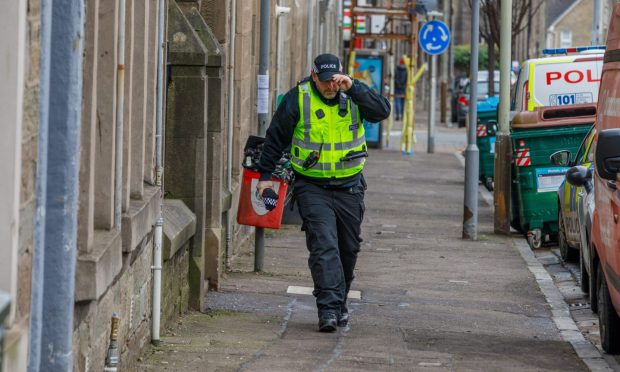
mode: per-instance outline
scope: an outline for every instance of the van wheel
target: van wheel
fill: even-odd
[[[590,278],[586,269],[585,264],[583,257],[582,249],[581,248],[579,252],[580,252],[580,275],[581,279],[580,281],[580,285],[582,292],[587,293],[589,293],[590,289]]]
[[[578,251],[571,248],[568,244],[566,240],[565,230],[561,210],[558,217],[558,226],[559,230],[558,235],[558,243],[561,257],[564,262],[571,262],[576,261]]]
[[[613,306],[611,300],[604,273],[599,262],[598,277],[597,275],[598,287],[598,298],[599,320],[599,325],[601,341],[603,349],[609,354],[618,354],[620,351],[620,319]]]

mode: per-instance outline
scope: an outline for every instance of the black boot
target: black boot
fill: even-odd
[[[338,318],[336,314],[337,313],[329,312],[325,312],[319,316],[319,324],[318,324],[320,333],[321,332],[334,332],[336,329],[338,322]]]
[[[349,313],[347,308],[345,304],[344,303],[341,307],[341,311],[339,316],[338,317],[338,321],[337,323],[338,327],[345,327],[348,325],[349,319]]]

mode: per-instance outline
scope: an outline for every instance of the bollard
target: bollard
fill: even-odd
[[[509,133],[503,132],[499,132],[496,136],[495,150],[494,179],[494,205],[495,209],[494,220],[494,232],[498,234],[510,235],[510,227],[511,175],[511,147]]]

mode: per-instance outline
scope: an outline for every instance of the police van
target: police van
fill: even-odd
[[[593,103],[597,102],[601,74],[602,70],[604,46],[589,46],[585,47],[550,49],[545,49],[542,53],[548,57],[527,60],[522,64],[514,90],[511,104],[513,113],[524,111],[533,111],[538,107],[571,105]]]

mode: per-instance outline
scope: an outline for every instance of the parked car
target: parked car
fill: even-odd
[[[485,106],[491,105],[497,107],[499,100],[499,93],[500,85],[499,80],[494,80],[494,88],[496,95],[491,97],[489,95],[489,82],[486,80],[482,81],[480,79],[477,83],[477,102],[481,103]],[[466,118],[468,114],[469,103],[470,97],[471,83],[470,81],[465,87],[457,102],[457,121],[459,127],[465,127],[466,123]]]
[[[581,165],[571,169],[570,183],[580,186],[585,185],[589,178],[593,178],[595,203],[591,234],[591,257],[588,277],[583,279],[589,281],[592,303],[599,314],[599,325],[602,347],[609,354],[620,354],[620,176],[620,91],[618,87],[620,83],[620,4],[616,4],[611,20],[601,78],[596,125],[597,132],[592,145],[595,149],[595,172]]]
[[[459,127],[464,127],[466,124],[466,118],[468,113],[469,97],[468,86],[471,84],[468,78],[462,90],[457,93],[456,89],[453,93],[453,100],[452,121],[457,122]],[[488,94],[489,92],[488,86],[489,82],[489,75],[487,70],[480,70],[478,73],[478,100],[486,101],[490,98]],[[494,88],[495,96],[487,103],[494,104],[494,100],[499,100],[499,91],[500,87],[499,83],[500,79],[500,70],[494,70]],[[511,71],[511,86],[516,83],[517,77],[515,73]]]
[[[557,192],[558,200],[558,241],[561,257],[564,261],[575,261],[580,255],[580,250],[584,245],[587,249],[587,244],[583,245],[581,241],[589,241],[585,236],[590,236],[588,228],[592,225],[586,222],[589,217],[586,214],[588,210],[584,205],[588,200],[587,197],[592,190],[591,183],[588,183],[583,187],[571,185],[565,177]],[[570,151],[564,150],[554,153],[551,158],[553,164],[564,167],[568,166],[572,167],[578,165],[588,168],[593,168],[594,152],[590,151],[592,142],[596,133],[596,129],[592,127],[582,143],[577,153],[573,158]]]
[[[461,76],[454,79],[454,84],[451,90],[451,122],[457,122],[458,117],[457,116],[457,110],[458,100],[469,80],[466,76]]]
[[[537,107],[596,103],[597,99],[603,60],[603,47],[599,46],[583,47],[543,50],[546,57],[527,60],[521,66],[512,98],[511,107],[514,116],[515,112],[532,111]]]

